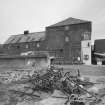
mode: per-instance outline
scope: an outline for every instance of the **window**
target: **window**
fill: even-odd
[[[28,48],[29,48],[29,45],[27,43],[25,47]]]
[[[15,47],[19,49],[21,47],[18,45]]]
[[[40,44],[38,42],[36,46],[39,48],[40,46]]]
[[[90,47],[90,43],[88,42],[87,46]]]
[[[65,26],[65,30],[69,30],[69,26]]]
[[[89,34],[91,33],[87,32],[84,32],[83,36],[84,38],[84,40],[89,40]]]
[[[88,34],[84,34],[84,40],[88,40],[89,39]]]
[[[35,47],[36,43],[32,43],[32,46]]]
[[[63,51],[63,49],[60,49],[61,54]]]
[[[63,49],[58,50],[61,51],[59,53],[59,57],[62,57],[63,55]]]
[[[11,47],[11,45],[8,45],[8,49],[12,48]]]
[[[65,38],[65,42],[69,42],[69,37],[67,35]]]
[[[89,55],[85,54],[87,55],[84,55],[84,60],[88,60],[89,59]]]

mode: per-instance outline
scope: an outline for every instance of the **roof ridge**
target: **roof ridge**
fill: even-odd
[[[67,18],[52,25],[48,26],[48,27],[61,26],[69,25],[82,23],[88,22],[92,22],[91,21],[80,19],[75,18],[71,17]]]
[[[15,35],[11,35],[5,42],[5,44],[11,43],[15,43],[26,42],[35,41],[44,40],[45,36],[45,31],[41,31],[43,32],[35,32],[27,34],[28,35],[23,34]]]
[[[40,33],[44,33],[46,31],[40,31],[36,32],[31,32],[26,35],[28,35],[29,34]],[[12,36],[16,36],[25,35],[24,33],[22,34],[10,35]]]

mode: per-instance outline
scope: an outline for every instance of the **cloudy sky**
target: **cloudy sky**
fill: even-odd
[[[0,0],[0,43],[2,43],[11,35],[19,34],[23,33],[24,30],[28,30],[31,32],[42,31],[44,30],[46,26],[51,25],[57,22],[65,19],[69,17],[72,17],[81,19],[88,20],[92,21],[92,40],[100,38],[105,38],[105,0]]]

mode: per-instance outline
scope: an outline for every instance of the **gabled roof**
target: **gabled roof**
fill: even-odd
[[[37,32],[26,34],[13,35],[10,37],[9,38],[4,44],[16,43],[27,42],[37,41],[41,41],[45,39],[45,32],[44,31],[42,32]]]
[[[67,19],[57,23],[53,25],[47,27],[51,27],[62,26],[69,25],[82,23],[90,22],[91,21],[82,20],[70,17],[71,18],[67,18]]]

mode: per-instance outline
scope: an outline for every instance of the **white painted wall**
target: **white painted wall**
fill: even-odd
[[[89,65],[91,65],[91,40],[83,40],[85,41],[81,41],[81,58],[84,64]]]

